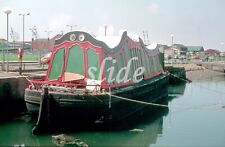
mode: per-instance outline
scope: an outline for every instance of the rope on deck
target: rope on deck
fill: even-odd
[[[123,97],[111,94],[111,96],[115,97],[116,98],[128,101],[142,104],[149,105],[153,106],[164,107],[168,108],[170,106],[166,105],[153,103],[141,101],[140,100],[136,100]]]

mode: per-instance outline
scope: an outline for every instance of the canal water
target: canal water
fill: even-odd
[[[182,84],[174,86],[170,86],[168,100],[169,109],[163,108],[153,112],[145,114],[144,117],[140,118],[136,121],[126,121],[124,127],[111,130],[84,130],[65,132],[61,131],[53,133],[45,134],[34,136],[31,132],[35,122],[31,121],[29,116],[25,114],[11,121],[0,123],[0,146],[14,146],[18,145],[25,146],[56,146],[52,141],[52,135],[57,135],[63,133],[80,139],[85,142],[90,146],[141,146],[162,147],[160,146],[172,147],[176,146],[183,147],[220,147],[225,146],[225,76],[219,76],[203,80],[193,81],[192,83]]]

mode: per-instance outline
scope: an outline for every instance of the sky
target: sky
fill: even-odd
[[[6,38],[7,34],[6,14],[4,12],[5,8],[9,8],[13,11],[9,16],[9,32],[11,27],[18,35],[17,39],[22,41],[23,20],[19,13],[30,13],[30,15],[25,16],[25,40],[31,40],[32,36],[30,28],[37,27],[38,31],[38,38],[47,38],[49,34],[45,31],[50,31],[49,36],[51,37],[62,32],[66,33],[70,31],[70,27],[66,25],[72,25],[74,30],[83,30],[98,35],[104,35],[104,26],[108,25],[107,34],[110,35],[119,35],[120,30],[125,30],[129,32],[143,37],[143,31],[148,32],[149,41],[170,45],[172,41],[171,34],[174,34],[173,41],[174,43],[188,45],[200,45],[207,49],[217,49],[225,52],[225,0],[0,0],[0,38]],[[10,42],[12,40],[9,36]]]

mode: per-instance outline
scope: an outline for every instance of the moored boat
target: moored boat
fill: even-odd
[[[139,102],[154,103],[167,96],[168,84],[169,77],[167,72],[164,71],[164,66],[163,53],[159,47],[153,50],[148,49],[144,44],[140,38],[137,40],[131,39],[125,31],[118,43],[114,39],[105,37],[99,38],[95,38],[86,32],[74,31],[66,34],[56,41],[52,50],[47,72],[45,79],[35,80],[30,81],[29,87],[25,89],[25,100],[28,111],[34,114],[38,114],[42,100],[44,87],[48,87],[48,98],[51,99],[51,110],[51,116],[68,121],[76,120],[76,122],[88,122],[92,123],[108,121],[120,121],[128,117],[136,114],[144,108],[149,106],[138,103]]]

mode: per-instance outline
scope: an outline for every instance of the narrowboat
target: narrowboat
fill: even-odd
[[[158,46],[153,50],[147,48],[141,38],[133,38],[125,31],[120,38],[107,36],[95,37],[86,32],[78,31],[73,31],[64,35],[56,41],[52,49],[47,71],[44,79],[31,80],[29,85],[25,90],[25,100],[28,111],[32,113],[41,115],[40,111],[45,106],[42,106],[44,89],[48,89],[47,96],[49,100],[47,104],[50,110],[45,111],[53,118],[59,118],[64,121],[88,122],[92,123],[105,122],[118,122],[130,116],[137,114],[146,107],[156,107],[143,104],[138,102],[155,103],[168,95],[168,84],[169,78],[168,73],[164,71],[164,57],[162,49]]]

